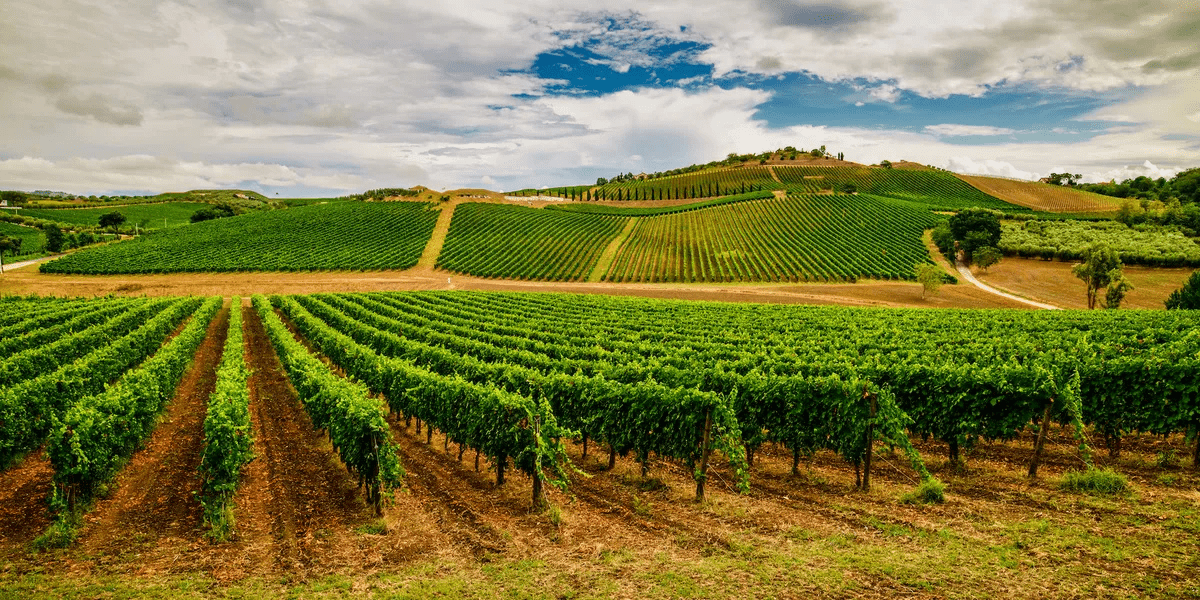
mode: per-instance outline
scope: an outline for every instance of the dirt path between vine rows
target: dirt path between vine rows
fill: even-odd
[[[189,542],[199,537],[202,523],[202,509],[194,494],[200,490],[198,472],[204,440],[203,426],[207,410],[207,401],[215,388],[217,367],[220,361],[228,327],[230,309],[227,302],[211,322],[204,338],[164,414],[143,448],[134,454],[116,478],[112,495],[102,500],[86,515],[79,545],[84,554],[97,556],[100,564],[120,558],[122,553],[145,552],[158,556],[158,560],[141,561],[140,567],[150,572],[167,569],[176,564],[191,547]],[[156,547],[163,552],[150,553]]]
[[[29,454],[11,468],[0,473],[0,552],[20,546],[34,539],[50,525],[50,518],[47,500],[52,487],[53,470],[43,450],[39,448]]]
[[[440,204],[439,214],[430,238],[416,266],[417,269],[433,271],[444,244],[455,209],[462,202],[458,200],[454,200]]]
[[[622,230],[608,245],[600,255],[595,266],[587,278],[586,282],[600,282],[611,266],[614,261],[618,251],[623,243],[628,237],[640,219],[637,217],[631,217]]]
[[[328,565],[352,562],[357,545],[347,539],[352,527],[370,519],[367,506],[360,499],[356,484],[343,467],[321,433],[316,431],[287,378],[258,315],[251,307],[243,307],[246,359],[252,372],[249,384],[255,458],[245,470],[234,506],[238,542],[221,547],[225,559],[212,565],[217,578],[238,577],[248,573],[285,572],[301,575],[322,570]]]

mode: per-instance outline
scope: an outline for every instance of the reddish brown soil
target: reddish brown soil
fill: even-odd
[[[0,473],[0,550],[12,549],[31,541],[49,526],[50,518],[47,501],[52,487],[53,468],[40,448],[31,453],[11,468]]]
[[[246,563],[241,568],[254,569],[269,565],[274,571],[303,572],[313,567],[321,554],[338,551],[338,543],[349,527],[368,519],[366,506],[359,498],[355,483],[337,462],[322,434],[316,431],[284,373],[260,320],[252,308],[243,308],[247,358],[252,374],[249,384],[256,457],[247,470],[236,500],[235,513]]]
[[[120,560],[122,554],[159,548],[172,556],[173,563],[194,547],[190,544],[200,533],[202,510],[194,495],[199,489],[198,471],[204,439],[203,428],[208,399],[215,387],[216,373],[227,332],[229,308],[222,308],[210,324],[205,337],[166,412],[142,450],[137,452],[115,480],[113,494],[99,502],[86,516],[80,539],[80,548],[84,553],[97,556],[97,564]],[[160,565],[148,562],[144,567],[154,570]]]

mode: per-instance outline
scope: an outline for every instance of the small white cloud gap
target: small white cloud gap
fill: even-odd
[[[948,137],[975,136],[995,136],[1010,135],[1016,133],[1016,130],[1006,128],[990,126],[967,125],[955,124],[941,124],[935,125],[925,126],[924,131],[933,135]]]
[[[948,159],[946,168],[951,171],[964,174],[984,175],[1005,177],[1026,180],[1034,180],[1039,177],[1037,173],[1021,170],[1009,162],[988,159],[978,160],[965,156],[956,156]]]

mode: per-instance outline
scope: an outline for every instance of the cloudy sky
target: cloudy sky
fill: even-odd
[[[1200,5],[1189,0],[991,0],[980,2],[829,0],[524,1],[372,2],[301,0],[227,0],[172,2],[41,0],[0,4],[0,189],[50,189],[86,194],[139,193],[238,186],[284,196],[337,195],[382,186],[521,188],[587,182],[620,172],[654,171],[785,146],[825,146],[859,163],[906,159],[960,171],[1035,178],[1056,170],[1082,173],[1090,180],[1167,174],[1200,164]]]

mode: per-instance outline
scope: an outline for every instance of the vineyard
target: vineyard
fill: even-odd
[[[153,232],[133,240],[78,252],[42,265],[41,272],[86,274],[263,271],[359,270],[403,269],[415,265],[429,239],[438,213],[422,203],[398,202],[380,203],[343,202],[247,214],[204,222],[185,227]]]
[[[309,423],[359,487],[347,489],[378,515],[404,499],[393,491],[408,485],[434,507],[447,500],[462,524],[481,519],[476,502],[509,503],[502,491],[519,482],[524,506],[543,507],[568,497],[629,514],[615,521],[710,511],[705,504],[668,509],[661,493],[635,487],[687,480],[687,496],[778,498],[784,493],[830,495],[830,484],[805,478],[815,456],[855,488],[868,491],[880,476],[886,486],[940,486],[929,470],[931,438],[953,463],[986,460],[994,443],[1021,462],[1039,461],[1043,445],[1017,441],[1054,423],[1077,424],[1113,452],[1140,435],[1196,437],[1200,424],[1198,317],[1188,312],[1076,312],[875,310],[708,303],[547,294],[430,292],[254,296],[251,307],[210,298],[6,299],[0,302],[0,395],[0,454],[6,471],[28,470],[36,448],[45,447],[44,485],[54,516],[35,543],[48,547],[91,543],[95,519],[87,517],[169,408],[186,370],[209,369],[215,381],[202,398],[202,447],[180,438],[170,443],[197,449],[186,461],[202,480],[195,496],[172,500],[202,506],[203,535],[233,544],[256,527],[243,512],[259,459],[277,470],[284,441],[311,435],[297,431],[287,438],[270,435],[256,403],[275,402],[264,395],[262,370],[280,372]],[[502,539],[479,525],[463,539],[486,548]],[[968,473],[947,492],[947,503],[975,494]],[[633,508],[602,489],[634,485]],[[496,487],[481,488],[469,465],[488,471]],[[397,528],[419,527],[411,514],[399,514]],[[641,476],[610,474],[619,460]],[[790,465],[791,476],[766,469],[762,463]],[[654,514],[638,505],[638,497],[655,498]],[[279,510],[305,510],[276,495]],[[315,552],[299,531],[292,543]],[[6,490],[8,501],[38,502]],[[464,493],[452,477],[472,479]]]
[[[485,277],[570,281],[586,277],[611,239],[624,227],[626,219],[608,216],[536,209],[518,206],[480,203],[467,203],[456,207],[442,251],[437,260],[437,267],[453,272]]]
[[[1111,215],[1119,209],[1123,200],[1059,185],[1044,183],[974,175],[958,175],[959,178],[985,193],[1010,203],[1038,211],[1054,212],[1061,213]]]
[[[543,501],[542,482],[566,488],[571,477],[563,439],[591,440],[616,455],[682,461],[693,473],[701,497],[712,450],[718,451],[746,489],[754,451],[767,441],[789,449],[796,460],[819,450],[833,450],[869,478],[867,442],[872,435],[902,449],[922,479],[930,477],[908,436],[932,437],[948,442],[952,460],[981,440],[1012,440],[1045,412],[1063,423],[1077,418],[1115,446],[1125,434],[1195,434],[1200,426],[1200,397],[1195,393],[1200,324],[1191,313],[974,313],[969,320],[957,313],[754,306],[747,310],[714,304],[566,296],[440,292],[254,297],[254,311],[316,428],[328,431],[332,445],[378,512],[387,491],[400,485],[403,475],[385,415],[399,415],[444,433],[450,443],[488,458],[502,484],[508,463],[534,481],[534,503]],[[45,442],[54,472],[54,506],[67,516],[85,506],[148,434],[221,306],[219,299],[16,300],[0,304],[0,325],[4,331],[0,461],[7,465]],[[228,317],[230,325],[206,422],[203,466],[209,522],[219,523],[249,454],[247,374],[240,347],[242,317]],[[309,347],[330,359],[328,367]]]
[[[0,236],[21,240],[21,245],[17,256],[42,253],[44,251],[45,237],[41,230],[34,228],[0,221]],[[8,252],[6,251],[5,263],[13,262],[7,257]]]
[[[1094,244],[1102,243],[1117,251],[1123,263],[1161,267],[1200,267],[1200,244],[1172,228],[1152,227],[1134,229],[1115,221],[1086,222],[1082,221],[1025,221],[1014,223],[1004,223],[999,248],[1006,254],[1024,257],[1063,260],[1081,260],[1085,251]]]
[[[735,204],[719,208],[639,220],[623,244],[605,278],[609,281],[683,282],[774,281],[846,281],[863,277],[885,279],[912,279],[914,265],[929,261],[928,252],[920,240],[922,231],[933,226],[934,218],[929,211],[908,207],[899,202],[867,196],[808,195]]]

